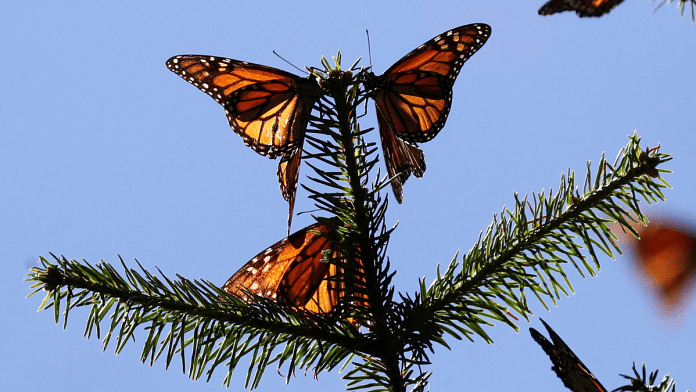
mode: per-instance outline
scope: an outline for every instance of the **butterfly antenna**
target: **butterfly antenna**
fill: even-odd
[[[304,70],[303,70],[287,60],[280,55],[274,50],[273,49],[273,53],[278,57],[293,67],[301,72],[306,73],[308,72]]]
[[[372,66],[371,49],[369,32],[366,28],[367,41],[368,45],[368,54],[369,58],[370,66]]]
[[[317,209],[306,211],[299,212],[298,211],[297,216],[307,213],[311,213],[316,212],[322,210],[318,208]]]

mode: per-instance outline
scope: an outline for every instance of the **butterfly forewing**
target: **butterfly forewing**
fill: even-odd
[[[225,108],[230,126],[243,140],[245,144],[261,155],[267,155],[272,158],[288,152],[301,145],[311,109],[314,103],[323,93],[313,79],[302,78],[287,72],[270,67],[221,57],[193,55],[181,55],[169,59],[166,64],[169,69],[212,97]],[[304,87],[300,90],[296,87],[300,84]]]
[[[248,85],[270,80],[298,78],[296,76],[284,71],[265,66],[221,57],[197,55],[181,55],[170,58],[165,65],[173,72],[200,89],[221,104],[235,91]]]
[[[552,368],[567,388],[574,392],[607,392],[603,386],[590,371],[574,353],[552,329],[542,320],[541,321],[549,333],[553,343],[548,340],[544,336],[534,329],[530,327],[530,332],[533,338],[542,348],[550,358],[553,364]]]
[[[294,289],[289,290],[287,275],[296,276],[297,272],[293,272],[292,269],[307,267],[312,263],[319,263],[315,268],[325,268],[326,263],[321,263],[323,256],[322,251],[330,248],[330,242],[322,235],[315,231],[324,232],[328,230],[325,225],[317,223],[299,231],[280,241],[263,251],[253,258],[231,277],[222,288],[245,299],[244,289],[246,289],[257,295],[271,299],[284,304],[290,304],[301,307],[305,304],[295,304],[295,299],[301,297],[306,288],[303,283]],[[283,285],[282,294],[278,289]]]
[[[435,137],[445,124],[451,105],[453,84],[463,65],[490,37],[491,27],[485,24],[470,24],[451,30],[432,39],[405,56],[391,67],[381,76],[366,77],[365,85],[368,95],[375,99],[377,110],[381,110],[387,120],[388,124],[398,137],[411,142],[425,142]]]
[[[464,64],[476,51],[485,44],[491,33],[491,27],[485,24],[469,24],[451,30],[435,37],[417,48],[392,65],[383,75],[389,75],[394,73],[419,71],[434,72],[454,80]]]

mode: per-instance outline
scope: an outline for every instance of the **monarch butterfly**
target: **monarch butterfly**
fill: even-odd
[[[221,57],[194,55],[180,55],[170,58],[166,63],[167,68],[207,94],[224,107],[230,127],[243,139],[245,144],[261,155],[267,155],[271,160],[282,154],[277,173],[282,195],[289,205],[288,232],[290,229],[301,160],[302,147],[310,113],[314,104],[324,93],[313,77],[303,78],[275,68]]]
[[[344,293],[344,283],[331,279],[341,272],[341,268],[332,263],[323,261],[332,249],[334,244],[326,235],[330,232],[330,227],[323,223],[315,223],[270,246],[249,261],[224,284],[223,289],[245,300],[249,299],[245,290],[274,301],[282,305],[290,306],[316,314],[330,315],[335,309]],[[358,275],[359,286],[364,284],[364,278]],[[355,326],[359,325],[356,320],[348,319]],[[359,266],[358,273],[363,270]]]
[[[581,17],[599,17],[611,11],[624,0],[552,0],[543,5],[538,11],[539,15],[549,15],[566,11],[574,11]]]
[[[439,35],[420,46],[399,60],[380,76],[368,71],[363,73],[363,83],[366,95],[375,100],[378,123],[388,175],[393,178],[391,185],[396,199],[400,204],[403,199],[402,186],[411,174],[421,178],[426,168],[424,155],[417,143],[430,141],[443,128],[451,107],[453,84],[463,65],[473,54],[485,44],[491,33],[491,27],[485,24],[480,23],[461,26]]]
[[[607,392],[603,386],[582,362],[555,332],[550,326],[540,319],[547,330],[552,341],[551,342],[534,328],[530,328],[530,332],[533,338],[542,348],[550,358],[553,364],[552,368],[567,388],[574,392]]]
[[[633,240],[636,267],[655,289],[662,305],[667,309],[677,308],[694,285],[696,276],[696,233],[686,225],[675,220],[663,219],[650,222],[647,227],[639,230],[640,240]]]

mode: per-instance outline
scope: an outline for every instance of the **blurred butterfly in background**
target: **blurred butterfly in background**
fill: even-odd
[[[539,9],[539,15],[550,15],[561,12],[568,11],[574,11],[581,17],[599,17],[610,12],[619,4],[624,0],[551,0]]]
[[[380,76],[368,71],[363,73],[363,83],[367,96],[374,99],[384,157],[388,175],[393,178],[391,184],[395,197],[400,204],[403,200],[403,185],[410,176],[422,177],[426,168],[424,155],[417,143],[430,141],[443,128],[452,104],[452,88],[455,80],[465,62],[479,49],[485,44],[491,33],[490,26],[479,23],[461,26],[439,35],[420,46],[399,60]]]
[[[603,386],[583,363],[553,330],[541,318],[540,320],[547,330],[552,341],[551,342],[534,328],[530,328],[530,332],[533,338],[542,348],[550,358],[553,364],[552,368],[567,388],[574,392],[607,392]]]
[[[282,155],[277,174],[282,195],[289,204],[288,233],[291,225],[305,133],[313,105],[324,93],[313,77],[303,78],[275,68],[221,57],[196,55],[180,55],[170,58],[166,63],[167,68],[198,88],[223,106],[230,126],[243,140],[244,144],[250,147],[259,154],[275,159],[278,155]]]
[[[666,217],[654,217],[646,227],[638,227],[639,239],[632,236],[627,236],[634,257],[634,265],[654,291],[664,310],[674,313],[678,313],[694,286],[696,275],[696,230],[684,221]]]
[[[326,235],[331,230],[325,223],[315,223],[274,244],[250,260],[224,284],[223,289],[243,300],[249,300],[245,289],[255,294],[269,299],[283,305],[321,315],[331,315],[344,295],[345,284],[330,279],[341,272],[341,268],[332,263],[326,262],[331,255],[333,243]],[[361,324],[353,319],[346,320],[357,327]],[[364,284],[364,276],[357,279]]]

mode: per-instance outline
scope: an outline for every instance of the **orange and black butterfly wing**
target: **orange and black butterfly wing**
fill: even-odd
[[[280,304],[322,315],[332,314],[345,294],[345,283],[335,277],[342,269],[335,264],[324,261],[332,247],[332,241],[326,235],[329,231],[329,227],[322,223],[316,223],[303,229],[280,241],[260,253],[247,263],[224,284],[223,289],[243,300],[250,300],[247,292],[267,298]],[[364,269],[359,265],[356,269],[356,284],[365,287]],[[348,322],[358,327],[360,323],[348,317]],[[362,298],[362,305],[366,306],[363,295],[357,293],[356,297]]]
[[[278,167],[277,175],[282,195],[289,205],[288,226],[288,233],[289,233],[292,221],[294,210],[295,199],[297,188],[302,152],[302,148],[298,147],[297,149],[283,156],[280,161]]]
[[[319,285],[329,264],[321,262],[324,256],[322,252],[330,247],[330,241],[320,233],[329,231],[325,224],[318,223],[307,227],[274,244],[260,253],[249,261],[224,284],[223,289],[245,300],[248,300],[245,290],[285,305],[303,307]]]
[[[293,256],[293,260],[287,271],[281,280],[278,287],[278,303],[301,308],[305,308],[320,287],[330,266],[329,262],[322,262],[326,257],[325,252],[331,249],[332,241],[324,235],[330,231],[326,225],[319,223],[305,229],[302,237],[295,240],[297,244],[292,246],[299,251]]]
[[[538,12],[541,15],[550,15],[561,12],[568,11],[574,11],[581,17],[599,17],[611,11],[624,0],[551,0],[541,7]]]
[[[324,278],[320,283],[313,295],[306,303],[304,307],[309,312],[320,314],[331,314],[339,302],[341,297],[341,293],[336,282],[328,278],[334,276],[338,273],[339,269],[335,264],[329,264],[325,272]]]
[[[378,123],[384,158],[388,174],[392,179],[391,184],[394,195],[400,205],[403,201],[403,185],[410,176],[412,174],[418,178],[422,177],[426,168],[424,152],[414,143],[408,143],[396,137],[386,124],[381,112],[377,112]]]
[[[485,24],[469,24],[446,32],[423,44],[394,64],[382,76],[376,76],[370,72],[365,72],[363,82],[368,96],[375,100],[377,111],[381,112],[387,125],[401,139],[411,142],[425,142],[434,138],[444,125],[450,110],[452,98],[452,86],[464,63],[479,49],[485,44],[491,33],[491,27]]]
[[[309,114],[314,103],[323,93],[314,79],[302,78],[287,72],[274,68],[221,57],[193,55],[181,55],[170,58],[166,63],[169,69],[210,96],[225,108],[230,126],[243,140],[245,144],[261,155],[267,155],[271,158],[290,152],[302,144]]]
[[[583,363],[563,341],[544,321],[540,319],[549,333],[552,343],[540,333],[531,327],[530,332],[533,338],[542,348],[550,358],[553,364],[552,368],[567,388],[574,392],[607,392],[603,386]]]
[[[330,263],[326,271],[325,277],[320,283],[320,285],[308,302],[306,303],[304,308],[310,312],[320,314],[335,314],[339,302],[346,294],[346,283],[340,280],[337,275],[345,272],[339,267],[335,263]],[[364,274],[364,270],[359,259],[355,274],[354,284],[359,287],[354,291],[353,297],[350,301],[353,306],[361,307],[364,309],[369,307],[366,294],[364,294],[364,288],[366,284]],[[361,325],[370,325],[372,320],[363,318],[371,316],[363,314],[362,320],[351,317],[345,317],[345,320],[357,328]]]

